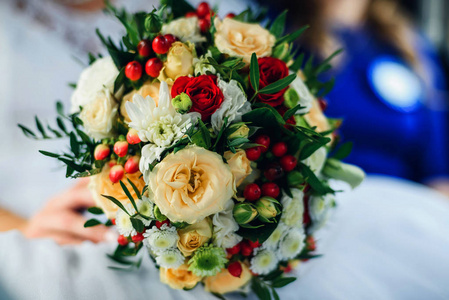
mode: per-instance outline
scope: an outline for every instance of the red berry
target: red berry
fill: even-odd
[[[141,141],[138,135],[138,133],[136,129],[130,128],[126,136],[126,139],[128,143],[132,145],[140,143]]]
[[[281,158],[280,163],[283,169],[288,172],[292,171],[296,166],[297,164],[297,159],[292,155],[286,155]]]
[[[250,240],[248,240],[249,245],[254,249],[255,248],[257,248],[261,246],[261,245],[258,240],[254,242]]]
[[[267,151],[268,151],[270,144],[270,137],[266,135],[258,135],[254,140],[255,143],[258,144],[263,145],[259,147],[262,153],[264,153]]]
[[[252,184],[248,184],[245,188],[243,194],[246,200],[247,199],[249,201],[254,201],[260,198],[261,196],[261,190],[259,186],[257,184],[253,183]]]
[[[165,37],[161,35],[155,37],[152,43],[152,47],[155,53],[159,54],[163,54],[167,53],[170,47],[170,45]]]
[[[196,12],[187,12],[185,15],[186,18],[193,17],[197,17],[197,16]]]
[[[242,267],[239,261],[237,261],[230,263],[228,266],[228,270],[231,275],[235,277],[239,277],[240,278],[242,271]]]
[[[107,145],[101,144],[99,145],[97,145],[94,151],[94,156],[95,160],[102,160],[108,157],[110,153],[110,149]]]
[[[132,81],[136,81],[140,79],[142,75],[142,67],[140,63],[136,61],[132,61],[127,64],[125,68],[125,76]]]
[[[137,233],[136,235],[132,236],[132,241],[135,243],[142,242],[140,241],[144,240],[144,238],[143,233]]]
[[[280,157],[284,156],[287,152],[288,148],[287,149],[287,144],[284,142],[279,142],[275,144],[274,144],[271,150],[274,156],[279,157]]]
[[[109,177],[112,182],[115,183],[119,182],[124,176],[124,169],[122,165],[115,165],[110,169],[109,173]]]
[[[115,154],[116,154],[120,157],[125,157],[128,152],[128,142],[124,141],[118,141],[114,144],[114,148],[113,149]]]
[[[314,239],[313,236],[309,235],[308,237],[307,235],[306,242],[306,249],[309,251],[315,251],[316,249],[316,244]]]
[[[124,166],[126,174],[127,173],[132,174],[137,172],[138,170],[139,172],[139,157],[137,156],[131,156],[126,162]]]
[[[145,70],[148,75],[152,77],[156,78],[159,76],[160,72],[163,67],[163,65],[162,61],[158,58],[152,58],[148,60],[145,65]]]
[[[286,265],[288,266],[284,268],[284,273],[289,273],[293,270],[290,264],[288,265]]]
[[[284,176],[284,171],[282,167],[279,164],[275,163],[274,163],[269,165],[268,169],[265,170],[264,174],[266,178],[270,181],[273,181],[278,179]]]
[[[124,236],[123,235],[119,235],[118,240],[117,238],[117,242],[122,246],[126,246],[129,242],[128,239]]]
[[[241,249],[241,247],[240,242],[238,245],[237,243],[234,247],[226,249],[227,253],[231,255],[235,255],[239,253]]]
[[[205,18],[209,13],[210,15],[210,7],[208,3],[206,2],[201,2],[198,6],[196,12],[199,18]]]
[[[210,20],[209,20],[205,18],[206,19],[200,19],[198,22],[201,32],[204,33],[208,31],[211,25],[211,24]]]
[[[277,198],[278,197],[280,193],[280,189],[278,185],[276,183],[270,182],[266,182],[268,183],[264,183],[261,187],[263,197],[264,196],[268,196],[273,198]]]
[[[108,163],[109,167],[111,168],[117,164],[117,161],[115,160],[110,160]]]
[[[252,254],[253,250],[253,249],[249,243],[244,241],[244,242],[241,243],[241,252],[243,256],[250,256]]]
[[[159,230],[164,224],[170,225],[170,221],[167,219],[168,220],[160,221],[156,221],[156,226]]]
[[[254,161],[260,158],[261,154],[261,147],[254,147],[252,148],[246,149],[246,154],[247,158],[251,161]]]
[[[150,55],[152,50],[151,41],[147,39],[144,39],[139,42],[137,46],[137,50],[140,56],[145,57],[149,56]]]
[[[116,220],[114,217],[112,220],[111,218],[111,223],[114,225],[116,225]]]
[[[304,207],[303,220],[303,224],[309,224],[311,221],[311,219],[309,211],[309,197],[310,196],[306,195],[303,200],[304,202]]]
[[[319,98],[318,101],[320,107],[323,112],[325,111],[328,105],[328,102],[323,98]]]
[[[233,13],[229,13],[224,17],[227,18],[234,18],[236,15]]]
[[[171,34],[165,34],[164,36],[171,47],[171,44],[179,40],[178,39],[178,38]]]

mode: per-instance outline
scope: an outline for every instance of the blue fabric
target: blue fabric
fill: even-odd
[[[338,31],[344,48],[344,57],[339,67],[325,77],[331,75],[336,77],[335,87],[327,97],[328,107],[325,113],[328,117],[345,118],[340,132],[344,140],[355,142],[352,154],[345,161],[361,166],[367,173],[385,174],[417,181],[423,181],[430,178],[448,175],[447,126],[447,117],[445,111],[440,109],[441,104],[445,103],[445,79],[437,57],[425,39],[420,38],[416,48],[419,53],[421,62],[427,74],[433,75],[426,81],[421,83],[426,87],[423,99],[419,99],[422,104],[418,105],[414,110],[408,112],[393,108],[380,98],[371,84],[368,71],[373,62],[384,56],[389,56],[401,60],[400,56],[393,48],[376,38],[366,30],[360,29],[352,31]]]

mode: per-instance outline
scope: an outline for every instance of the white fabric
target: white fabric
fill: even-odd
[[[389,178],[369,177],[356,191],[338,196],[339,206],[328,224],[320,234],[318,248],[323,257],[299,265],[299,279],[291,285],[278,291],[282,299],[424,299],[449,299],[449,287],[447,283],[449,276],[449,199],[425,187],[409,182]],[[18,232],[0,233],[0,284],[13,299],[161,299],[214,299],[199,286],[193,292],[171,290],[159,282],[158,272],[146,256],[139,272],[120,272],[106,268],[114,263],[104,256],[114,248],[111,244],[96,245],[86,242],[82,246],[60,247],[49,240],[26,240]],[[228,299],[244,299],[237,295],[231,295]]]

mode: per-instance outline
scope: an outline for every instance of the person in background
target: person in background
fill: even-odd
[[[318,60],[322,60],[338,49],[343,49],[342,53],[333,60],[334,69],[323,77],[327,79],[332,76],[337,78],[334,88],[326,97],[327,103],[326,116],[344,119],[340,132],[342,140],[354,141],[354,148],[347,161],[362,167],[367,173],[388,175],[407,179],[427,184],[449,195],[447,132],[447,110],[446,79],[435,51],[427,40],[415,30],[402,11],[396,0],[310,0],[282,1],[276,8],[287,8],[295,23],[289,25],[298,28],[305,25],[311,25],[304,34],[299,44],[307,49]]]

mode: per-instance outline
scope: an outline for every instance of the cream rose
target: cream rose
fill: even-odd
[[[125,107],[126,102],[131,101],[132,103],[134,94],[138,94],[145,98],[149,95],[156,103],[157,105],[159,98],[160,82],[156,81],[148,81],[143,84],[143,85],[138,91],[134,90],[124,96],[120,106],[120,112],[121,114],[124,118],[125,122],[129,123],[131,120],[129,117]]]
[[[226,151],[223,155],[229,165],[231,169],[232,174],[234,175],[236,186],[237,187],[242,183],[247,176],[251,174],[252,170],[250,164],[251,163],[248,159],[244,150],[239,150],[234,153],[230,151]]]
[[[318,100],[314,99],[311,107],[309,113],[305,114],[304,117],[310,126],[314,127],[316,126],[318,132],[322,132],[326,131],[330,129],[330,125],[327,119],[323,113],[319,105]]]
[[[187,265],[183,263],[179,268],[175,269],[169,269],[161,267],[160,270],[160,281],[165,284],[169,285],[172,289],[190,289],[194,288],[201,279],[202,278],[198,276],[189,271]]]
[[[158,80],[165,81],[169,84],[173,84],[176,79],[181,76],[193,75],[193,60],[195,56],[194,53],[195,52],[194,45],[190,43],[186,44],[181,42],[174,42],[169,50],[167,54],[167,59],[164,64],[164,66],[160,73]]]
[[[214,276],[207,277],[204,279],[205,289],[206,291],[214,293],[223,294],[235,291],[241,288],[245,285],[250,281],[252,277],[251,273],[249,269],[246,265],[242,263],[242,272],[240,277],[235,277],[231,275],[227,269],[223,269],[221,272]]]
[[[112,196],[124,204],[130,203],[128,198],[119,184],[113,184],[109,178],[109,166],[105,165],[101,173],[90,177],[89,188],[93,196],[96,205],[101,208],[109,219],[114,218],[118,209],[118,207],[111,201],[100,195],[105,195]],[[132,187],[128,182],[127,178],[134,183],[139,190],[142,190],[145,185],[140,172],[138,172],[131,174],[126,174],[122,181],[127,187],[134,199],[138,199]]]
[[[172,153],[165,157],[149,174],[149,186],[153,193],[155,203],[159,208],[161,212],[174,222],[185,222],[192,224],[201,221],[206,217],[216,213],[224,209],[226,203],[233,195],[235,191],[234,179],[229,166],[223,162],[222,157],[218,154],[196,146],[189,146],[175,153]]]
[[[212,236],[212,228],[210,220],[206,218],[199,222],[186,227],[178,231],[179,239],[177,245],[179,250],[187,257],[191,255],[196,250],[207,242]]]
[[[194,43],[203,42],[207,39],[201,35],[197,17],[191,17],[189,18],[179,18],[168,23],[163,25],[162,30],[162,34],[172,34],[179,38],[183,42],[188,42]]]
[[[245,62],[250,63],[251,53],[256,53],[257,57],[265,57],[271,55],[276,39],[269,31],[257,24],[251,24],[238,21],[231,18],[225,18],[222,22],[216,17],[215,22],[216,31],[215,36],[215,45],[221,52],[231,56],[242,57]]]
[[[111,93],[113,93],[114,82],[119,73],[111,57],[98,58],[92,65],[91,65],[84,70],[81,74],[71,98],[71,113],[74,113],[78,111],[80,106],[84,106],[92,102],[97,98],[97,94],[102,92],[105,87]]]
[[[98,140],[112,136],[113,132],[113,126],[117,116],[118,103],[108,89],[104,89],[103,91],[98,93],[95,99],[91,102],[84,106],[79,116],[82,121],[87,134],[94,139]]]

